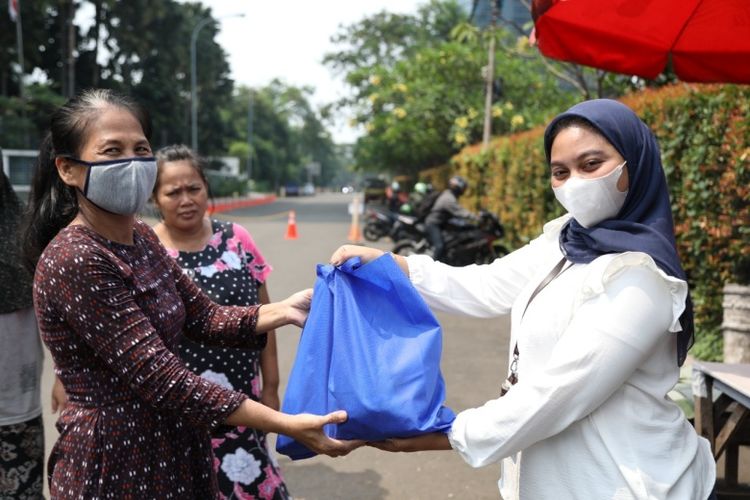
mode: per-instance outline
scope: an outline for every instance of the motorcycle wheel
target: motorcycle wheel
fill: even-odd
[[[405,235],[403,230],[399,229],[396,229],[392,231],[389,235],[391,239],[394,243],[398,243],[400,240],[404,239],[406,235]]]
[[[366,240],[371,241],[378,241],[383,235],[381,231],[375,226],[370,224],[366,224],[363,230],[363,235]]]
[[[422,242],[416,242],[412,240],[401,240],[396,242],[393,248],[392,253],[398,255],[407,256],[415,254],[422,254],[427,253],[428,246]]]

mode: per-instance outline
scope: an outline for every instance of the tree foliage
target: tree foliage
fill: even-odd
[[[228,150],[241,158],[247,172],[248,157],[252,157],[252,177],[263,181],[274,188],[287,181],[305,182],[308,178],[306,166],[314,161],[321,165],[321,176],[315,180],[317,184],[328,184],[341,167],[332,139],[324,126],[321,114],[311,106],[309,100],[313,89],[290,86],[274,79],[268,86],[258,89],[243,87],[238,88],[233,98],[233,104],[228,110],[228,121],[231,125],[234,138]],[[248,145],[248,121],[252,115],[252,134]]]
[[[314,161],[322,165],[321,183],[330,180],[340,166],[320,112],[310,105],[311,90],[287,86],[277,82],[256,91],[255,130],[252,153],[247,140],[249,89],[235,87],[224,50],[215,41],[218,25],[210,10],[198,2],[180,3],[174,0],[134,0],[127,2],[112,0],[37,0],[21,3],[24,51],[25,99],[21,99],[15,25],[4,12],[0,14],[0,146],[7,148],[36,148],[47,125],[50,112],[67,98],[86,88],[96,87],[111,88],[130,94],[145,106],[151,116],[154,134],[150,141],[155,148],[174,143],[191,143],[191,36],[199,22],[209,20],[200,30],[196,39],[196,77],[198,150],[205,156],[238,155],[247,166],[247,157],[253,155],[254,177],[270,188],[291,179],[302,181],[307,179],[303,166]],[[93,16],[77,16],[83,8]]]
[[[750,90],[744,86],[724,85],[690,85],[680,84],[631,94],[622,99],[649,125],[658,139],[670,192],[678,250],[691,287],[696,317],[696,344],[691,353],[701,359],[720,360],[722,352],[720,326],[722,318],[721,289],[725,283],[738,281],[736,264],[749,261],[750,255],[749,236],[750,202]],[[549,172],[543,149],[544,126],[539,126],[531,130],[494,139],[486,152],[477,145],[465,147],[445,169],[468,177],[470,189],[461,199],[474,208],[483,207],[498,214],[506,229],[506,239],[513,247],[519,247],[538,235],[544,222],[564,212],[549,187]]]
[[[323,62],[336,72],[347,76],[348,83],[356,87],[366,82],[351,75],[361,68],[378,66],[388,68],[409,57],[422,48],[436,45],[450,39],[450,32],[456,24],[465,19],[465,14],[455,1],[430,0],[430,2],[420,7],[415,15],[396,14],[382,11],[349,26],[343,27],[331,39],[334,45],[346,47],[338,52],[331,52],[324,57]]]
[[[480,31],[466,22],[466,16],[454,2],[433,0],[413,16],[397,16],[380,13],[344,29],[333,40],[344,47],[339,52],[328,55],[325,60],[334,70],[346,70],[346,79],[352,94],[338,102],[353,114],[352,125],[364,127],[364,134],[355,145],[355,158],[359,167],[366,170],[413,174],[425,168],[443,163],[463,146],[481,138],[484,117],[485,87],[489,37],[495,37],[496,43],[492,119],[493,133],[498,134],[527,128],[543,121],[552,110],[572,101],[571,92],[565,91],[545,68],[540,56],[528,47],[528,39],[515,37],[502,29]]]

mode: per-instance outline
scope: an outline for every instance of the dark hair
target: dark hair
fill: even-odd
[[[205,160],[186,145],[179,144],[169,145],[158,150],[155,155],[157,162],[157,176],[152,193],[155,198],[159,185],[164,164],[168,162],[187,161],[193,169],[197,172],[204,183],[210,196],[210,187],[204,171]]]
[[[157,162],[157,175],[152,194],[152,199],[155,201],[160,184],[161,176],[164,164],[168,162],[187,161],[192,168],[198,173],[206,188],[210,205],[214,205],[209,182],[204,170],[205,159],[192,150],[189,146],[179,144],[166,146],[158,150],[155,155]]]
[[[70,223],[78,212],[78,204],[75,189],[65,184],[59,177],[55,163],[55,159],[60,156],[69,156],[78,157],[89,132],[89,126],[106,108],[115,107],[127,110],[138,120],[147,139],[151,136],[151,124],[146,110],[131,98],[108,89],[89,89],[68,101],[51,115],[49,129],[41,144],[34,174],[31,183],[31,190],[25,219],[22,229],[25,263],[30,269],[34,268],[43,250],[61,229]]]
[[[570,127],[578,127],[583,128],[601,137],[610,142],[595,125],[585,118],[577,115],[570,115],[562,118],[557,121],[549,132],[549,137],[550,151],[546,151],[547,161],[549,164],[551,160],[551,147],[557,135],[563,130]]]

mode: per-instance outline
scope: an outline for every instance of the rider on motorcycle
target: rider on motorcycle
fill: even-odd
[[[409,203],[414,207],[418,207],[420,204],[430,192],[432,192],[432,185],[421,181],[415,184],[412,191],[409,195]]]
[[[477,216],[459,204],[457,200],[465,191],[467,187],[467,181],[461,176],[455,175],[448,180],[448,188],[443,191],[436,200],[425,219],[425,230],[426,236],[432,247],[434,253],[433,258],[441,261],[445,247],[442,232],[443,227],[447,220],[453,217],[457,217],[472,220],[476,220]]]

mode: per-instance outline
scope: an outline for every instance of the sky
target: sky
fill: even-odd
[[[264,86],[276,77],[293,86],[311,86],[315,88],[311,103],[316,106],[331,102],[346,93],[342,75],[336,75],[322,64],[323,55],[336,49],[329,39],[338,31],[339,26],[353,24],[367,16],[384,10],[396,13],[413,13],[427,0],[295,0],[283,2],[273,1],[201,0],[201,4],[211,8],[213,16],[219,20],[220,29],[216,40],[228,54],[232,77],[237,85]],[[353,142],[360,132],[350,127],[348,116],[340,116],[336,125],[330,129],[335,142],[341,143]],[[244,17],[221,17],[244,14]]]

